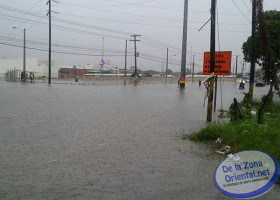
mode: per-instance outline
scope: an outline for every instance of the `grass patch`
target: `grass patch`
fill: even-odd
[[[237,118],[231,110],[228,116],[231,120],[227,123],[218,122],[214,122],[209,124],[198,132],[194,132],[186,137],[196,141],[210,142],[212,143],[218,138],[222,138],[222,143],[231,146],[232,153],[233,153],[245,150],[258,150],[263,151],[271,155],[280,163],[280,103],[270,102],[265,108],[263,113],[262,122],[258,124],[257,116],[251,114],[251,110],[257,110],[260,106],[262,102],[260,101],[254,101],[249,106],[247,101],[246,105],[239,103],[240,108],[244,117],[241,119],[237,119]]]

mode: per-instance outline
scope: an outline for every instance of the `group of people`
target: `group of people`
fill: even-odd
[[[28,73],[26,72],[27,73],[21,72],[21,82],[25,82],[28,81]],[[33,82],[34,78],[34,73],[32,72],[30,72],[30,76],[29,76],[31,83]]]

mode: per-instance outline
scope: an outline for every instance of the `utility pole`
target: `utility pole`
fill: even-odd
[[[190,76],[192,73],[192,45],[191,47],[190,60],[190,66],[189,70],[190,72]]]
[[[24,27],[23,32],[24,33],[23,40],[23,75],[24,73],[23,80],[21,81],[25,82],[26,78],[25,74],[26,72],[26,31]],[[16,29],[23,30],[16,27],[11,27],[14,29]]]
[[[166,77],[167,79],[168,71],[167,73],[168,67],[168,49],[167,47],[167,51],[166,64]]]
[[[237,83],[237,73],[238,59],[238,55],[236,55],[236,63],[235,76],[235,87]]]
[[[215,93],[214,98],[215,96],[214,101],[214,112],[216,112],[216,108],[217,94],[217,83],[218,77],[219,76],[215,75],[215,90],[214,95]]]
[[[125,52],[125,77],[126,77],[127,63],[127,41],[126,39]]]
[[[194,61],[195,55],[193,55],[193,59],[192,72],[192,83],[194,83]]]
[[[26,72],[26,32],[24,28],[24,41],[23,56],[23,67],[24,79],[24,83],[26,79],[26,74],[25,76]]]
[[[252,3],[252,38],[252,46],[251,63],[250,76],[249,93],[250,100],[254,99],[253,98],[254,79],[255,67],[255,62],[256,44],[255,45],[256,41],[255,35],[256,29],[256,0],[253,0]]]
[[[104,55],[105,57],[104,53],[105,55],[104,51],[105,53],[104,48],[104,37],[102,37],[102,48],[103,46],[102,51],[102,58],[104,61]]]
[[[245,65],[245,61],[243,61],[241,75],[242,78],[243,76]]]
[[[136,38],[142,35],[138,35],[134,34],[136,35],[131,35],[131,37],[134,37],[134,40],[130,40],[130,41],[134,41],[134,45],[135,55],[135,77],[137,77],[137,53],[136,48],[137,50],[136,46],[136,42],[139,41],[141,41],[136,39]],[[137,84],[136,81],[135,83]]]
[[[51,2],[54,1],[55,3],[59,3],[57,1],[53,0],[48,0],[47,4],[49,5],[49,9],[47,14],[49,17],[49,62],[48,60],[49,68],[49,74],[48,83],[51,84],[51,63],[52,65],[51,56],[51,13],[53,12],[59,14],[58,12],[55,12],[51,10]]]
[[[49,0],[48,2],[49,6],[49,12],[48,10],[49,20],[49,60],[48,65],[49,63],[49,74],[48,83],[51,84],[51,1],[53,0]]]
[[[208,95],[208,100],[207,117],[207,121],[211,122],[212,120],[212,115],[213,97],[214,78],[215,64],[215,25],[216,7],[216,0],[212,0],[211,5],[211,30],[210,49],[210,72],[209,76],[210,86],[210,92]]]
[[[186,68],[186,58],[187,40],[187,30],[188,12],[188,0],[185,0],[184,7],[184,14],[183,31],[182,46],[182,50],[181,67],[181,73],[180,84],[180,88],[185,88],[185,84]]]

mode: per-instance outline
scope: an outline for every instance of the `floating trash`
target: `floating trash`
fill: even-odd
[[[224,151],[227,153],[230,151],[231,147],[227,145],[224,146],[219,150]]]
[[[226,154],[224,153],[226,152],[222,151],[217,150],[216,153],[223,155]]]
[[[214,141],[214,144],[221,143],[223,141],[219,138],[218,137],[216,141]]]
[[[222,155],[227,154],[230,152],[231,148],[229,145],[223,145],[225,146],[221,146],[223,147],[218,150],[215,152]],[[233,154],[229,154],[228,157],[229,157]]]

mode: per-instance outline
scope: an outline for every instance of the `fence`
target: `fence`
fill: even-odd
[[[15,82],[20,82],[21,80],[21,71],[16,69],[12,70],[8,70],[5,74],[5,77],[6,81]]]

